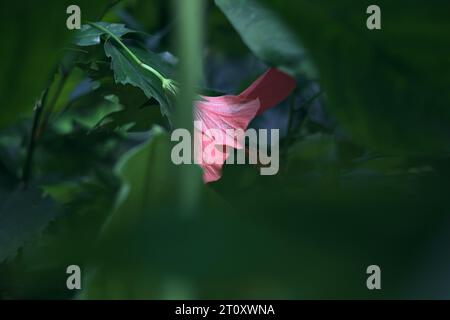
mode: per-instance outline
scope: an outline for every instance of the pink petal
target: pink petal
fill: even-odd
[[[296,87],[296,80],[289,75],[275,68],[271,68],[261,76],[243,92],[238,96],[245,99],[259,99],[260,104],[260,108],[257,114],[258,116],[268,109],[280,103],[288,97]]]
[[[274,68],[271,68],[259,78],[247,89],[238,96],[230,96],[211,97],[201,96],[202,100],[196,102],[194,110],[195,128],[201,140],[196,142],[203,146],[203,151],[212,144],[214,144],[211,154],[204,153],[197,155],[197,159],[204,172],[204,179],[205,183],[215,181],[221,178],[222,168],[229,154],[228,148],[244,148],[243,144],[227,133],[228,128],[235,130],[240,129],[245,130],[253,118],[287,98],[294,89],[296,85],[295,79],[284,73]],[[209,131],[211,130],[217,130],[213,136]],[[211,163],[212,158],[216,160],[215,163]]]
[[[228,156],[227,146],[237,148],[243,148],[242,144],[233,137],[235,136],[229,136],[227,130],[230,129],[236,130],[241,129],[245,130],[259,109],[259,104],[258,100],[248,100],[235,96],[222,96],[220,97],[201,97],[205,100],[196,102],[196,106],[194,114],[194,120],[200,122],[201,127],[196,126],[195,129],[199,134],[203,151],[212,143],[215,147],[211,155],[206,152],[196,155],[199,163],[204,171],[204,180],[206,183],[218,180],[221,176],[221,169]],[[209,130],[215,130],[219,137],[215,136],[211,136]],[[211,158],[220,160],[212,164]]]
[[[219,97],[202,97],[205,101],[197,101],[194,116],[195,121],[200,121],[202,126],[201,130],[204,134],[208,134],[207,130],[216,130],[220,132],[221,136],[215,143],[219,145],[226,145],[237,148],[241,147],[238,142],[227,134],[228,129],[236,130],[237,129],[247,129],[250,122],[256,115],[260,107],[259,101],[257,99],[249,100],[236,96],[223,96]]]
[[[220,162],[212,163],[206,163],[207,159],[205,159],[205,155],[196,155],[200,158],[199,162],[203,170],[203,178],[205,183],[213,182],[220,179],[222,174],[222,168],[228,156],[228,153],[225,148],[225,152],[222,152],[223,146],[216,146],[215,144],[214,153],[215,151]],[[214,143],[214,141],[205,135],[203,134],[200,136],[202,137],[203,151],[210,143]],[[227,148],[229,147],[224,147]]]

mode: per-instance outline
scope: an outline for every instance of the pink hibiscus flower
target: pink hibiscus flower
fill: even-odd
[[[196,135],[202,141],[196,141],[201,147],[202,152],[195,152],[197,162],[203,169],[205,183],[215,181],[221,178],[223,165],[228,157],[231,148],[236,148],[240,149],[245,147],[243,144],[227,134],[227,130],[231,129],[236,130],[246,130],[252,119],[261,114],[268,109],[275,106],[288,97],[294,89],[296,85],[295,79],[285,73],[273,68],[271,68],[255,81],[252,85],[239,95],[235,96],[229,95],[217,97],[211,97],[201,96],[202,100],[195,102],[194,115]],[[214,135],[210,134],[214,131]]]

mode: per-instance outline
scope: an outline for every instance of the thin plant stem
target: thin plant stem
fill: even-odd
[[[34,109],[33,123],[26,155],[26,158],[23,170],[22,177],[22,184],[24,189],[28,189],[29,182],[32,175],[32,165],[34,154],[35,148],[40,135],[39,128],[39,124],[42,114],[45,105],[47,100],[48,95],[49,87],[47,87],[41,97],[37,102]]]
[[[71,69],[67,70],[62,70],[62,66],[60,72],[61,76],[58,83],[57,84],[56,90],[49,103],[46,109],[47,109],[45,115],[45,116],[40,126],[39,134],[38,139],[41,133],[42,134],[47,126],[50,118],[52,114],[60,96],[64,88],[66,82],[69,76]]]

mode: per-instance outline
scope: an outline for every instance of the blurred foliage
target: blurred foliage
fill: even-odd
[[[449,155],[449,147],[450,93],[446,88],[450,82],[450,65],[449,61],[450,45],[447,40],[450,36],[450,21],[445,13],[450,10],[450,2],[437,0],[428,2],[419,1],[378,1],[377,5],[382,8],[382,31],[367,30],[365,22],[368,16],[365,12],[371,1],[326,1],[297,1],[294,8],[280,1],[265,1],[288,23],[306,45],[319,71],[322,82],[329,98],[329,108],[338,118],[340,122],[352,135],[355,141],[384,152],[419,156],[428,155]],[[247,3],[241,0],[236,3]]]
[[[0,212],[0,224],[2,227],[2,231],[0,234],[0,261],[2,261],[23,245],[23,239],[27,239],[35,233],[43,230],[47,225],[48,221],[55,217],[55,208],[50,197],[41,197],[42,192],[39,189],[31,188],[25,192],[18,191],[10,195],[2,204]]]
[[[205,3],[205,19],[201,19],[201,0],[192,11],[167,1],[131,0],[104,2],[80,2],[84,22],[105,16],[101,25],[115,34],[143,61],[168,77],[180,79],[181,101],[170,101],[156,76],[138,67],[108,35],[86,25],[71,38],[65,27],[65,1],[34,4],[2,3],[0,26],[7,49],[0,52],[0,90],[3,100],[0,118],[0,298],[225,298],[360,298],[449,297],[448,292],[435,289],[449,269],[438,265],[448,260],[448,193],[450,177],[448,132],[449,32],[446,1],[378,1],[382,9],[382,31],[368,31],[366,25],[368,1],[293,1],[218,0]],[[198,92],[234,94],[268,66],[277,66],[298,77],[298,88],[289,100],[254,121],[253,126],[279,128],[282,133],[280,171],[276,176],[260,176],[258,166],[226,165],[221,181],[200,186],[201,169],[195,166],[176,167],[170,160],[172,124],[191,123],[192,97]],[[66,290],[66,266],[73,264],[81,265],[84,289],[79,292]],[[382,291],[368,291],[365,285],[367,265],[378,264],[382,270]],[[32,112],[36,100],[42,102],[42,114]],[[31,154],[29,182],[23,178]],[[202,66],[209,77],[199,85]],[[204,36],[198,29],[204,21]],[[168,113],[176,119],[169,124]],[[425,290],[420,281],[429,283]]]

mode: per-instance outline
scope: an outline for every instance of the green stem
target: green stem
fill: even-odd
[[[50,118],[52,115],[57,102],[63,90],[70,73],[72,68],[72,66],[71,66],[66,70],[64,70],[64,66],[60,66],[60,78],[58,83],[57,84],[56,90],[52,97],[51,101],[50,101],[46,107],[46,113],[44,119],[43,119],[39,129],[37,138],[39,139],[41,134],[44,132],[49,122]]]
[[[107,34],[112,38],[125,50],[132,60],[136,62],[138,65],[147,70],[151,72],[160,79],[163,83],[167,83],[167,79],[160,73],[155,69],[142,62],[121,40],[120,38],[116,36],[116,35],[106,28],[96,23],[88,22],[88,24],[97,29]]]
[[[204,22],[205,20],[204,9],[207,5],[206,0],[192,0],[186,1],[172,0],[173,4],[174,14],[177,18],[177,38],[178,52],[180,60],[179,68],[181,88],[174,117],[174,121],[175,127],[188,129],[192,134],[193,130],[193,102],[196,98],[197,94],[196,86],[202,83],[202,57]],[[178,201],[178,211],[186,217],[192,216],[196,213],[201,196],[203,194],[201,178],[197,170],[189,166],[182,166],[177,177],[176,188],[176,194]]]
[[[34,153],[39,135],[40,135],[39,130],[39,124],[42,113],[46,103],[49,90],[48,86],[44,91],[41,97],[35,106],[34,111],[34,115],[31,133],[29,143],[27,149],[26,157],[22,174],[22,184],[24,189],[27,189],[32,173],[32,166]]]

